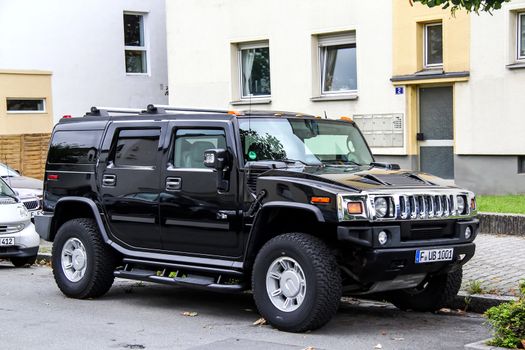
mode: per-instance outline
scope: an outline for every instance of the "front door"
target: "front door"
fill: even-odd
[[[105,212],[113,239],[132,248],[140,248],[161,249],[161,244],[159,218],[159,194],[160,172],[159,168],[162,134],[166,131],[167,123],[161,122],[141,123],[139,128],[131,123],[114,122],[109,126],[107,135],[112,135],[104,141],[103,150],[99,162],[97,173],[102,175],[97,179]]]
[[[160,204],[161,225],[163,249],[174,252],[233,258],[240,257],[242,253],[241,216],[239,210],[236,158],[232,160],[232,167],[226,175],[230,189],[220,192],[217,187],[218,172],[204,166],[204,150],[217,148],[228,149],[235,149],[232,125],[226,122],[218,122],[201,123],[197,129],[194,122],[177,121],[170,124],[171,141],[165,156],[162,178],[162,190]]]
[[[453,118],[453,90],[451,86],[445,87],[419,88],[419,110],[420,124],[418,137],[419,145],[419,166],[420,170],[446,179],[454,179]]]

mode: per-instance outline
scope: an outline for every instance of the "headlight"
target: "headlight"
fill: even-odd
[[[29,215],[29,213],[27,209],[24,205],[20,205],[19,207],[18,205],[18,212],[20,216],[22,219],[26,219]]]
[[[466,204],[465,197],[460,195],[461,196],[457,196],[457,210],[460,215],[465,213],[465,206]]]
[[[378,218],[382,218],[386,216],[388,212],[388,203],[385,197],[379,197],[374,200],[374,205],[376,214]]]

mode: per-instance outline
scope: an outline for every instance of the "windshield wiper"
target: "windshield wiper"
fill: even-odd
[[[311,166],[322,165],[320,164],[310,164],[305,162],[301,160],[286,158],[284,158],[279,160],[289,164],[300,163],[307,166]]]
[[[331,160],[327,161],[323,161],[323,165],[324,164],[327,166],[341,166],[350,165],[361,166],[363,165],[359,163],[352,160],[345,160],[347,161],[339,160]],[[338,164],[338,162],[342,163],[343,164]]]
[[[16,196],[10,195],[6,193],[0,193],[0,196],[3,196],[8,197],[13,199],[17,202],[18,202],[18,198]]]

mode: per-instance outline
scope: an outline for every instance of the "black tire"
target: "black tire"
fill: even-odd
[[[254,299],[260,314],[265,318],[268,323],[280,330],[292,332],[302,332],[319,328],[328,323],[337,311],[342,294],[342,283],[340,271],[335,258],[325,243],[316,237],[307,234],[297,233],[288,233],[276,237],[267,242],[258,253],[253,267],[252,284]],[[304,299],[297,309],[289,312],[282,311],[273,304],[267,292],[266,279],[267,272],[273,262],[280,257],[292,258],[301,266],[306,282],[306,290]]]
[[[79,218],[68,221],[62,225],[58,231],[53,244],[52,253],[52,267],[55,280],[60,290],[68,297],[82,299],[99,297],[105,294],[109,290],[113,283],[114,279],[114,271],[116,264],[116,259],[114,251],[103,241],[98,228],[94,220],[85,218]],[[62,250],[66,242],[73,237],[79,240],[85,248],[86,258],[86,269],[84,274],[79,281],[73,282],[66,277],[61,261]]]
[[[420,286],[412,289],[395,291],[391,292],[388,299],[397,307],[403,310],[410,310],[422,312],[431,312],[436,311],[446,306],[457,294],[460,289],[462,281],[462,267],[447,274],[442,274],[433,276],[424,280]]]
[[[11,263],[17,268],[26,266],[26,265],[30,266],[34,264],[36,261],[37,256],[31,256],[29,257],[14,257],[10,258]]]

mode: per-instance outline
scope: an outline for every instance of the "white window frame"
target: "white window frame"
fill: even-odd
[[[147,12],[141,12],[125,11],[124,10],[122,20],[123,18],[122,27],[124,31],[124,15],[137,15],[142,17],[142,26],[143,34],[142,32],[143,40],[143,46],[126,46],[124,37],[124,68],[126,75],[131,76],[146,76],[150,75],[149,45],[147,25]],[[141,51],[145,53],[146,64],[145,66],[146,72],[136,73],[131,72],[127,72],[126,67],[126,51]]]
[[[6,113],[9,114],[43,114],[47,113],[47,111],[46,98],[42,97],[26,97],[22,98],[16,97],[7,97],[6,100]],[[8,100],[41,100],[42,102],[43,109],[41,110],[26,110],[14,111],[8,110],[7,103]]]
[[[430,68],[443,67],[443,52],[444,54],[443,45],[443,23],[441,22],[436,22],[434,23],[429,23],[424,25],[424,38],[423,47],[424,63],[424,67],[426,68]],[[435,26],[441,26],[442,28],[442,62],[440,63],[429,64],[428,61],[428,54],[427,50],[428,38],[428,28]]]
[[[318,61],[319,73],[318,78],[320,91],[319,92],[320,96],[326,96],[357,95],[358,89],[353,90],[331,91],[325,91],[324,84],[325,84],[324,79],[326,71],[325,59],[328,48],[333,46],[348,45],[356,45],[356,80],[357,78],[357,68],[358,64],[357,55],[357,44],[355,31],[336,34],[327,34],[318,37]]]
[[[522,48],[525,48],[525,42],[522,41],[521,28],[524,21],[525,23],[525,12],[517,12],[517,18],[516,45],[517,50],[516,51],[516,59],[519,61],[525,61],[525,55],[521,55]]]
[[[239,67],[238,71],[238,75],[239,83],[238,82],[239,90],[239,96],[242,101],[249,100],[266,99],[271,98],[271,93],[267,95],[244,95],[243,82],[243,73],[242,54],[242,50],[255,49],[262,48],[266,48],[270,49],[269,45],[269,41],[258,41],[260,42],[241,43],[237,44],[238,67]],[[271,55],[270,57],[270,87],[271,85]]]

